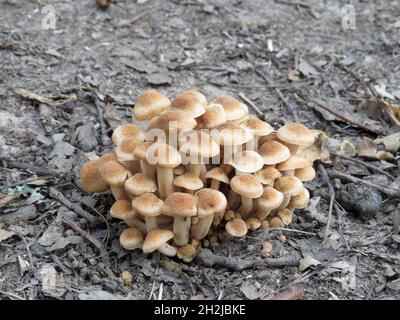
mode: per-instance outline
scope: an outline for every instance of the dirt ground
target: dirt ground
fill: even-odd
[[[289,230],[258,230],[241,239],[225,241],[211,250],[216,255],[258,262],[257,266],[238,271],[219,265],[211,267],[196,261],[188,264],[154,255],[144,257],[138,252],[129,253],[121,249],[116,240],[123,225],[108,216],[112,195],[92,195],[83,193],[77,185],[76,175],[84,161],[111,149],[107,143],[113,128],[131,120],[130,111],[139,92],[144,89],[155,88],[171,97],[184,89],[196,87],[211,98],[223,93],[246,97],[258,110],[248,104],[250,109],[276,127],[296,118],[311,128],[322,130],[329,136],[328,147],[335,153],[345,139],[357,148],[364,136],[373,139],[397,132],[400,97],[400,1],[247,1],[209,0],[169,1],[154,0],[120,1],[106,10],[99,9],[93,1],[0,0],[0,215],[0,299],[7,299],[262,299],[277,298],[291,290],[303,299],[399,299],[400,293],[399,184],[399,154],[395,149],[387,160],[359,158],[361,164],[331,154],[331,162],[324,164],[336,194],[328,236],[323,245],[330,200],[327,183],[319,169],[316,181],[307,184],[313,199],[307,209],[298,212]],[[267,239],[272,245],[271,258],[300,257],[300,265],[276,267],[262,264],[261,249]],[[96,217],[105,217],[93,228],[76,208],[67,208],[58,201],[51,188]],[[63,215],[102,242],[103,249],[99,251],[78,232],[62,221]],[[343,29],[343,7],[351,2],[355,10],[355,29]],[[43,28],[42,21],[48,12],[41,9],[50,4],[56,9],[55,29]],[[348,180],[331,176],[331,172],[341,172],[375,185],[347,186]],[[370,86],[377,88],[380,99],[390,103],[392,109],[384,109],[371,92]]]

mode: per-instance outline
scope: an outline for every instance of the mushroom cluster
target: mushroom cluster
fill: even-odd
[[[142,130],[130,122],[115,129],[112,135],[112,141],[115,146],[114,152],[102,155],[99,159],[86,162],[81,169],[80,176],[81,187],[87,192],[99,193],[111,190],[115,201],[110,210],[111,217],[124,221],[128,227],[120,234],[120,245],[127,250],[141,249],[145,253],[158,251],[167,256],[175,256],[187,262],[193,260],[202,246],[217,245],[219,240],[229,237],[243,237],[251,230],[272,227],[283,227],[291,223],[293,210],[305,208],[311,196],[302,183],[315,179],[315,173],[312,163],[298,154],[298,148],[306,148],[314,144],[315,138],[313,132],[300,123],[288,123],[276,130],[266,122],[249,113],[247,106],[231,96],[220,96],[209,103],[202,93],[192,89],[182,93],[173,100],[154,90],[145,91],[139,97],[132,111],[133,119],[146,122],[147,130]]]

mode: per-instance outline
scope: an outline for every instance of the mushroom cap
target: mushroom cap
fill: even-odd
[[[98,169],[101,160],[89,160],[81,167],[80,172],[80,184],[83,190],[87,192],[94,192],[92,193],[104,192],[108,190],[109,186],[106,181],[104,181]]]
[[[248,231],[248,229],[245,221],[240,218],[236,218],[229,221],[225,224],[225,228],[228,233],[234,237],[242,237],[246,235]]]
[[[190,194],[178,192],[174,192],[168,196],[165,200],[162,209],[162,213],[168,216],[191,217],[197,215],[197,207],[196,200],[194,196]]]
[[[144,216],[153,217],[160,215],[162,206],[163,205],[163,201],[156,196],[155,194],[151,193],[145,193],[132,200],[132,208],[133,208],[139,213]]]
[[[284,194],[279,191],[271,187],[265,187],[262,196],[256,199],[257,204],[259,209],[264,210],[273,210],[279,207],[282,203],[284,199]]]
[[[120,161],[130,161],[135,160],[134,151],[136,147],[137,143],[141,142],[135,138],[126,138],[118,144],[115,150],[115,154],[119,162]]]
[[[198,216],[201,217],[213,214],[217,212],[220,212],[226,209],[227,205],[227,200],[224,194],[220,191],[208,188],[203,188],[195,193],[195,197],[197,202],[197,208]]]
[[[132,227],[125,229],[121,234],[119,240],[120,244],[124,249],[129,250],[133,250],[140,247],[143,242],[143,236],[139,229]]]
[[[290,156],[290,150],[284,145],[276,141],[267,141],[261,145],[258,151],[264,160],[265,165],[273,165],[281,162],[287,160]]]
[[[144,174],[142,173],[136,173],[131,177],[127,180],[125,182],[125,190],[130,194],[135,196],[139,196],[145,193],[154,192],[157,190],[157,186],[155,182]]]
[[[256,198],[260,197],[263,193],[263,187],[262,185],[254,175],[248,174],[244,174],[242,175],[236,176],[231,179],[230,184],[232,190],[241,195],[250,198]]]
[[[202,93],[195,89],[190,89],[183,92],[182,95],[190,95],[195,97],[202,105],[207,106],[207,98]]]
[[[247,228],[254,231],[261,227],[261,221],[258,219],[254,217],[251,217],[247,219],[246,218],[245,222],[247,226]]]
[[[112,160],[104,163],[99,166],[99,170],[104,181],[108,183],[109,185],[114,186],[123,186],[125,182],[125,181],[131,174],[129,170],[128,170],[122,165],[116,161]]]
[[[164,95],[154,90],[143,91],[139,97],[132,111],[133,117],[137,120],[141,121],[148,120],[154,117],[163,112],[170,107],[170,100]]]
[[[137,142],[133,151],[133,156],[138,159],[140,160],[144,160],[146,159],[146,155],[148,148],[155,142],[149,141],[145,141],[141,142]]]
[[[201,179],[196,175],[190,172],[187,172],[182,175],[175,177],[174,181],[174,185],[191,191],[201,189],[204,185]]]
[[[140,141],[142,141],[145,139],[145,135],[138,127],[133,124],[129,123],[127,123],[117,127],[114,131],[112,135],[112,141],[115,145],[119,145],[122,141],[128,138],[135,138]]]
[[[296,195],[290,198],[289,207],[299,209],[304,209],[307,205],[309,201],[310,197],[309,191],[305,188],[304,187],[303,191]]]
[[[171,130],[184,131],[188,131],[193,129],[197,124],[196,120],[190,116],[186,113],[175,110],[171,110],[163,113],[158,116],[155,124],[154,125],[158,128],[166,132]]]
[[[280,171],[282,171],[293,170],[312,166],[312,163],[306,159],[300,156],[296,155],[291,155],[288,159],[281,163],[277,164],[276,168]]]
[[[272,186],[275,180],[283,175],[273,166],[267,166],[262,169],[256,172],[255,171],[255,175],[259,180],[262,184]]]
[[[235,153],[232,160],[229,164],[231,164],[233,167],[241,172],[246,173],[253,173],[259,170],[263,167],[264,163],[264,161],[262,157],[257,152],[250,150],[243,150],[245,151],[240,151]]]
[[[222,105],[213,103],[213,104],[208,105],[206,108],[206,112],[202,115],[201,120],[205,128],[211,129],[216,127],[227,122],[227,119],[225,111]]]
[[[237,124],[230,122],[225,123],[211,130],[210,134],[213,139],[220,145],[226,145],[231,146],[240,145],[245,143],[251,140],[253,136],[252,135],[250,129],[244,128]]]
[[[183,175],[185,172],[185,166],[181,164],[177,166],[178,167],[173,168],[173,174],[176,175]]]
[[[287,143],[305,147],[310,146],[314,143],[315,139],[314,134],[306,127],[300,123],[288,123],[278,129],[277,133],[277,137],[281,140]]]
[[[178,111],[186,113],[189,117],[196,118],[200,116],[205,113],[206,110],[205,107],[194,95],[190,94],[185,94],[187,95],[181,94],[183,95],[178,95],[171,103],[171,108]]]
[[[136,213],[132,206],[131,201],[123,199],[120,199],[115,202],[110,209],[110,213],[113,218],[124,220],[128,218],[136,216]]]
[[[260,146],[266,142],[271,141],[278,141],[279,143],[279,140],[276,135],[276,133],[275,131],[268,134],[269,135],[259,137],[258,144]]]
[[[229,183],[229,178],[225,172],[221,167],[215,167],[205,173],[204,178],[207,179],[214,179],[223,182],[227,184]]]
[[[107,153],[106,153],[102,155],[98,161],[101,161],[99,162],[104,163],[108,161],[113,160],[117,161],[117,158],[115,154],[111,152]]]
[[[187,244],[177,249],[177,257],[180,259],[184,260],[185,262],[189,262],[193,260],[195,257],[197,252],[195,246],[192,244]]]
[[[316,173],[313,167],[311,166],[306,167],[297,169],[296,168],[294,175],[299,178],[302,182],[310,181],[314,180],[316,176]]]
[[[178,150],[171,146],[167,144],[163,143],[153,143],[148,149],[146,153],[146,159],[149,164],[155,165],[159,167],[166,168],[173,168],[177,166],[182,162],[182,158]]]
[[[180,152],[187,154],[190,158],[191,163],[201,163],[202,158],[210,158],[215,156],[219,154],[220,150],[219,146],[207,133],[200,131],[190,131],[190,132],[182,134],[179,138],[181,146],[180,148]]]
[[[283,228],[285,225],[281,218],[279,216],[275,216],[273,217],[269,220],[269,224],[271,228]]]
[[[276,189],[281,192],[286,196],[293,196],[299,194],[304,188],[304,187],[302,183],[297,177],[291,176],[284,176],[275,180],[274,187]]]
[[[292,221],[293,216],[292,211],[286,208],[279,210],[277,214],[281,219],[282,221],[285,225],[289,225]]]
[[[250,115],[248,120],[243,125],[243,126],[248,128],[248,129],[252,130],[254,136],[265,136],[275,131],[274,130],[268,123],[261,120],[257,117],[254,115]]]
[[[226,112],[227,120],[228,121],[236,120],[242,117],[247,114],[248,114],[248,107],[233,97],[231,96],[221,96],[212,101],[212,103],[221,104]]]
[[[174,236],[173,232],[163,229],[154,229],[150,231],[149,231],[143,243],[143,248],[142,248],[144,253],[149,253],[153,252],[159,248],[173,238]]]

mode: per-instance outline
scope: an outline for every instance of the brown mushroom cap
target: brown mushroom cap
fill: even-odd
[[[297,169],[296,168],[294,175],[299,178],[302,182],[310,181],[314,180],[316,176],[316,173],[313,167],[311,166],[306,167]]]
[[[125,189],[129,194],[137,196],[147,193],[155,192],[157,190],[157,186],[155,182],[142,173],[138,173],[128,179],[125,183]]]
[[[236,218],[229,221],[225,224],[225,228],[227,232],[231,235],[235,237],[242,237],[246,235],[248,231],[248,229],[246,223],[240,218]]]
[[[292,211],[286,208],[279,210],[277,214],[281,219],[282,221],[285,225],[289,225],[292,221],[292,217],[293,217]]]
[[[281,192],[286,196],[293,196],[299,194],[304,188],[304,187],[302,183],[297,177],[291,176],[284,176],[282,177],[277,179],[274,184],[274,188]]]
[[[231,179],[230,184],[232,190],[241,195],[252,199],[260,197],[263,193],[263,187],[262,185],[254,175],[248,174],[244,174],[242,175],[236,176]]]
[[[177,166],[181,163],[182,159],[180,154],[178,150],[171,146],[167,144],[163,143],[153,143],[148,149],[146,153],[146,159],[149,164],[155,165],[159,167],[166,168],[173,168]]]
[[[257,117],[254,115],[250,115],[248,121],[242,124],[243,126],[248,128],[248,129],[252,130],[254,136],[265,136],[273,132],[275,130],[268,123],[261,120]]]
[[[310,146],[315,142],[315,138],[312,132],[306,127],[300,123],[288,123],[278,129],[277,133],[277,137],[281,140],[287,143],[305,147]]]
[[[168,109],[170,105],[170,100],[164,95],[154,90],[149,90],[143,92],[138,98],[138,100],[135,105],[132,111],[134,118],[140,121],[148,120],[154,117]]]
[[[220,191],[208,188],[203,188],[195,193],[195,197],[197,202],[198,211],[198,216],[201,217],[223,211],[227,206],[227,200],[224,194]]]
[[[136,216],[136,212],[135,211],[132,207],[131,201],[123,199],[120,199],[115,202],[110,209],[110,213],[113,218],[124,220],[128,218]]]
[[[223,107],[225,111],[227,118],[228,121],[236,120],[248,114],[248,107],[233,97],[231,96],[222,96],[212,101],[212,103],[221,104]]]
[[[190,172],[185,173],[185,174],[175,177],[174,181],[174,185],[185,189],[193,191],[196,190],[200,189],[203,187],[203,183],[201,179],[197,176]]]
[[[212,179],[217,180],[223,182],[227,184],[229,183],[229,179],[227,175],[224,170],[220,167],[215,167],[208,171],[204,176],[205,179]]]
[[[141,142],[135,138],[126,138],[118,144],[115,150],[115,154],[119,162],[120,161],[130,161],[135,160],[134,151],[136,147],[137,143]]]
[[[273,165],[281,162],[287,160],[290,156],[290,151],[287,147],[280,143],[276,141],[268,141],[264,143],[263,143],[259,149],[258,151],[264,160],[265,165]]]
[[[106,153],[102,155],[98,161],[101,161],[99,162],[104,163],[108,161],[113,160],[117,161],[117,158],[115,154],[110,152],[108,153]]]
[[[197,209],[196,200],[194,196],[190,194],[178,192],[174,192],[168,196],[165,200],[161,211],[166,215],[170,216],[189,217],[195,216],[197,213]]]
[[[227,146],[234,146],[243,144],[251,140],[253,136],[252,135],[250,129],[244,128],[237,124],[231,122],[227,122],[211,130],[210,134],[213,139],[220,145]]]
[[[144,216],[153,217],[160,215],[160,212],[163,205],[163,201],[157,197],[157,196],[152,193],[145,193],[132,200],[132,207],[139,213]]]
[[[83,165],[80,170],[80,184],[83,190],[87,192],[94,192],[92,193],[105,192],[110,188],[107,182],[102,178],[101,174],[98,169],[101,160],[90,160]]]
[[[143,243],[143,252],[146,253],[150,253],[155,251],[158,249],[174,237],[174,235],[172,231],[161,229],[154,229],[150,231],[149,231]]]
[[[206,110],[204,105],[193,95],[189,94],[185,94],[187,95],[180,95],[175,98],[171,103],[171,108],[178,111],[186,113],[189,117],[196,118],[200,116],[205,113]]]
[[[101,165],[100,164],[99,170],[104,181],[106,181],[109,185],[114,186],[123,186],[125,182],[126,179],[130,176],[130,172],[124,166],[117,162],[117,161],[112,160],[106,162]]]
[[[309,191],[305,188],[304,187],[303,191],[296,195],[291,197],[290,202],[288,206],[292,208],[300,209],[304,209],[307,205],[309,201],[310,197]]]
[[[133,151],[133,156],[138,159],[141,160],[146,160],[146,154],[148,149],[154,142],[149,141],[145,141],[143,142],[137,142]]]
[[[247,219],[246,218],[245,222],[247,226],[248,229],[254,231],[261,227],[261,221],[258,219],[254,217],[251,217]]]
[[[132,124],[128,123],[126,124],[121,125],[115,129],[112,135],[112,141],[115,145],[119,145],[122,141],[128,138],[134,138],[142,142],[145,138],[145,134],[136,126]]]
[[[288,159],[281,163],[277,164],[276,168],[280,171],[294,170],[297,169],[312,166],[311,162],[310,162],[306,159],[300,156],[296,155],[291,155]]]
[[[196,253],[196,248],[194,245],[190,244],[187,244],[177,249],[177,256],[180,260],[181,259],[186,262],[190,262],[195,258],[197,251]]]
[[[255,175],[259,180],[262,184],[267,185],[273,185],[274,181],[278,178],[282,176],[280,172],[273,166],[267,166],[262,169],[256,172],[255,171]]]
[[[173,110],[160,114],[157,118],[157,120],[154,126],[166,132],[172,130],[183,131],[187,131],[191,130],[195,127],[197,123],[194,118],[187,115],[186,113],[174,110]]]
[[[256,152],[251,150],[243,150],[245,151],[240,151],[235,153],[232,160],[229,164],[233,166],[236,169],[243,173],[253,173],[259,170],[263,167],[264,163],[264,161],[262,157]]]
[[[190,155],[190,159],[201,163],[201,158],[210,158],[215,156],[219,154],[220,150],[218,145],[207,133],[200,131],[190,131],[190,132],[182,134],[179,139],[181,145],[180,152]]]
[[[256,199],[257,204],[259,209],[264,210],[273,210],[279,207],[282,203],[284,199],[284,195],[279,191],[271,187],[265,187],[262,196]]]
[[[127,250],[133,250],[140,247],[143,242],[143,236],[139,229],[133,227],[125,229],[120,236],[119,241],[122,247]]]
[[[215,128],[218,126],[227,122],[227,119],[225,111],[222,105],[218,104],[211,104],[206,107],[206,112],[202,115],[201,120],[204,127],[210,129]]]
[[[271,228],[283,228],[285,225],[281,218],[279,216],[275,216],[273,217],[269,220],[269,224]]]
[[[207,106],[207,99],[202,93],[195,89],[190,89],[183,92],[182,95],[190,95],[195,97],[202,105]]]

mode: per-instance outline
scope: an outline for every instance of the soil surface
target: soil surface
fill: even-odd
[[[400,298],[399,205],[395,195],[399,190],[399,154],[395,148],[385,160],[361,157],[359,163],[333,155],[324,166],[335,193],[350,180],[331,176],[332,170],[373,184],[364,198],[361,187],[355,199],[374,199],[372,215],[368,204],[347,206],[339,202],[352,197],[341,195],[332,206],[332,218],[326,233],[330,199],[327,180],[320,167],[315,181],[307,183],[312,199],[308,207],[297,212],[289,230],[260,229],[241,239],[227,239],[210,249],[214,255],[258,262],[246,269],[221,265],[207,266],[198,260],[188,264],[172,259],[121,250],[117,238],[124,224],[109,218],[108,209],[113,202],[110,194],[92,195],[83,193],[78,186],[77,173],[85,161],[112,149],[108,138],[118,124],[131,121],[131,109],[141,89],[155,88],[172,97],[185,89],[195,87],[211,98],[224,93],[247,99],[250,110],[276,127],[296,119],[327,134],[329,150],[339,153],[340,144],[347,139],[356,150],[363,138],[375,139],[397,131],[400,97],[400,1],[351,1],[355,15],[354,28],[346,28],[346,1],[238,1],[216,0],[165,1],[157,0],[118,1],[106,10],[99,9],[94,1],[0,0],[0,265],[0,299],[266,299],[284,297],[291,299],[394,299]],[[300,263],[271,266],[260,254],[265,241],[272,243],[270,258],[301,259]],[[91,226],[75,206],[66,207],[60,195],[100,221]],[[102,243],[99,251],[77,228],[77,226]],[[55,29],[48,19],[55,9]],[[367,215],[345,209],[369,211]]]

